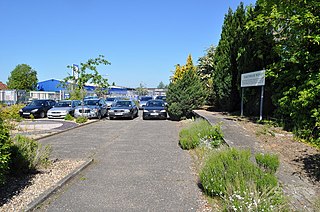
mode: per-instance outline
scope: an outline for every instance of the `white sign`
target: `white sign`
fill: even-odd
[[[265,70],[260,70],[262,71],[258,71],[242,74],[241,75],[241,87],[261,86],[263,86],[265,85]]]

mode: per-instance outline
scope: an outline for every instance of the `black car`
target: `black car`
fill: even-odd
[[[43,118],[46,117],[48,110],[52,108],[56,103],[54,100],[50,100],[46,99],[47,100],[32,100],[28,105],[21,109],[20,109],[19,113],[21,117],[30,117],[30,115],[33,115],[35,117]]]
[[[138,110],[139,110],[134,102],[130,100],[119,100],[110,108],[109,112],[109,116],[110,120],[116,118],[129,118],[133,119],[133,118],[138,116]]]
[[[167,114],[165,104],[165,102],[161,100],[149,100],[144,108],[143,113],[143,119],[167,119]]]

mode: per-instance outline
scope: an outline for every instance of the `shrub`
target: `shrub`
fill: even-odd
[[[183,112],[179,105],[177,104],[179,103],[174,102],[173,103],[169,105],[168,110],[168,114],[171,120],[176,121],[182,120],[181,119],[183,115]]]
[[[78,124],[84,123],[88,121],[88,118],[83,116],[80,116],[76,118],[76,123],[80,123]]]
[[[74,120],[74,117],[71,115],[69,114],[68,113],[64,119],[65,120],[69,120],[70,121]]]
[[[204,189],[205,193],[210,196],[220,196],[224,197],[229,194],[232,194],[236,191],[242,194],[245,192],[247,187],[251,184],[256,184],[258,191],[262,192],[264,188],[265,189],[277,187],[277,179],[272,175],[268,173],[264,173],[260,168],[250,161],[251,154],[249,150],[242,150],[242,151],[231,148],[223,151],[217,152],[213,152],[208,158],[200,172],[200,179]]]
[[[206,97],[206,93],[204,87],[201,82],[200,77],[196,73],[195,69],[190,68],[185,71],[179,79],[172,81],[168,87],[167,95],[168,109],[168,114],[172,120],[179,120],[184,117],[189,118],[193,116],[192,110],[196,109],[202,106],[205,102]]]
[[[262,190],[258,190],[255,184],[249,184],[247,189],[242,193],[237,191],[223,198],[224,208],[225,211],[289,211],[284,197],[282,191],[280,187],[275,187],[270,189],[266,188],[262,188]]]
[[[11,142],[8,128],[7,127],[3,121],[1,117],[0,118],[0,185],[4,183],[5,181],[5,175],[7,172],[9,168],[10,154],[9,147],[10,149]]]
[[[19,135],[17,135],[13,140],[13,144],[10,149],[11,153],[11,160],[12,158],[10,165],[11,173],[17,175],[23,173],[28,173],[35,170],[38,167],[47,165],[49,162],[49,157],[51,150],[50,146],[45,146],[45,148],[42,148],[42,145],[35,141],[26,137]]]
[[[255,155],[255,157],[256,161],[259,167],[263,169],[267,172],[273,174],[276,172],[279,167],[280,163],[279,161],[279,157],[277,155],[267,154],[265,154],[259,153]]]
[[[10,120],[21,121],[22,119],[22,118],[19,113],[19,110],[25,106],[26,105],[20,104],[14,104],[16,105],[6,106],[0,106],[0,116],[5,120]]]
[[[179,134],[180,139],[179,140],[180,145],[184,149],[192,149],[200,145],[204,145],[210,148],[219,146],[223,140],[223,135],[219,125],[213,126],[205,120],[203,119],[198,119],[195,121],[187,127],[182,129]]]

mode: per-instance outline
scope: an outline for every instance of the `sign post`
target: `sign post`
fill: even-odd
[[[241,75],[241,87],[242,91],[241,102],[241,116],[243,116],[243,104],[244,88],[247,87],[261,86],[261,90],[260,107],[260,116],[259,120],[262,120],[263,101],[264,90],[265,80],[265,70],[262,70],[258,71],[248,73],[242,74]]]

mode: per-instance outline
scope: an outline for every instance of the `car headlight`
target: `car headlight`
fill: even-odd
[[[22,108],[21,110],[20,108],[19,112],[23,112]]]
[[[150,112],[148,110],[144,110],[143,112]]]
[[[160,111],[161,113],[166,112],[166,110],[162,110]]]
[[[129,113],[131,111],[127,109],[124,110],[125,113]]]
[[[34,113],[38,111],[38,109],[35,109],[31,110],[32,113]]]
[[[114,113],[114,110],[109,110],[109,112]]]

